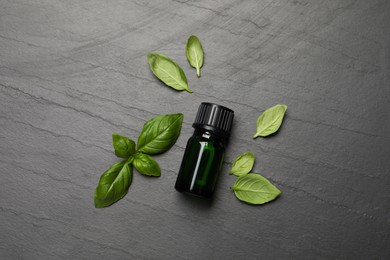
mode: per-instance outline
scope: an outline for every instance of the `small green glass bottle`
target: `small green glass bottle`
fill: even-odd
[[[193,125],[195,129],[193,136],[188,141],[180,169],[175,186],[178,191],[206,198],[211,198],[215,188],[222,165],[224,156],[224,151],[228,141],[234,117],[234,113],[231,109],[212,103],[202,103],[199,107],[195,121]]]

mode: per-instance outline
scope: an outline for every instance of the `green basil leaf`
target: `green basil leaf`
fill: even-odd
[[[186,55],[189,62],[192,67],[196,68],[198,78],[199,76],[200,78],[200,69],[203,65],[203,63],[204,55],[202,46],[199,40],[196,36],[192,35],[188,39],[186,47]]]
[[[233,174],[237,176],[240,176],[248,174],[251,171],[255,161],[255,156],[253,153],[249,152],[245,152],[237,157],[234,161],[232,165],[232,170],[231,168],[230,174]]]
[[[157,162],[149,155],[141,153],[138,153],[134,155],[134,157],[133,164],[137,171],[142,174],[148,176],[154,176],[159,177],[161,174],[161,170]]]
[[[281,191],[271,184],[267,179],[260,175],[251,173],[251,174],[244,175],[237,178],[232,188],[237,198],[240,200],[250,204],[263,204],[271,201],[281,194]]]
[[[137,146],[139,151],[148,154],[158,154],[166,151],[173,146],[179,136],[183,120],[183,114],[179,113],[180,114],[170,114],[158,116],[153,118],[147,122],[145,124],[139,137]]]
[[[112,136],[113,144],[113,148],[114,146],[116,156],[120,157],[121,158],[127,158],[131,155],[135,153],[135,142],[132,140],[124,136],[122,136],[116,133],[113,133]]]
[[[150,68],[155,76],[167,85],[175,89],[180,91],[185,90],[192,93],[192,91],[188,85],[186,76],[183,70],[172,60],[166,56],[162,54],[158,53],[148,53],[147,56]]]
[[[257,131],[253,138],[260,136],[264,137],[274,133],[279,129],[283,120],[284,115],[287,109],[287,106],[283,104],[279,104],[269,108],[262,113],[257,120]]]
[[[124,197],[127,193],[132,180],[132,168],[124,161],[117,163],[113,164],[101,177],[98,185],[95,192],[94,199],[95,207],[100,208],[109,206]]]

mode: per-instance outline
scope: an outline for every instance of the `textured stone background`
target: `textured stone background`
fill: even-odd
[[[0,240],[0,259],[7,259],[345,259],[390,259],[390,191],[390,128],[389,124],[390,48],[390,0],[279,1],[275,0],[182,1],[72,0],[0,0],[0,7]],[[111,132],[116,132],[136,139],[145,121],[158,114],[183,112],[186,117],[178,143],[168,152],[156,158],[163,170],[160,178],[147,178],[136,173],[128,195],[118,203],[106,209],[94,209],[93,195],[99,176],[116,160],[111,147]],[[215,198],[211,204],[179,194],[173,188],[185,145],[193,130],[191,126],[198,106],[204,100],[228,106],[235,111],[235,125]],[[236,178],[227,175],[233,159],[243,151],[253,151],[257,156],[255,170],[268,178],[282,190],[283,194],[277,201],[263,206],[249,206],[238,201],[229,188]],[[176,92],[160,83],[151,73],[145,60],[148,51],[160,51],[173,58],[183,67],[194,93]],[[277,103],[286,103],[289,109],[280,133],[269,138],[252,140],[256,119],[263,110]],[[206,57],[201,79],[197,79],[194,70],[187,63],[184,50],[186,41],[190,34],[195,34],[202,40]]]

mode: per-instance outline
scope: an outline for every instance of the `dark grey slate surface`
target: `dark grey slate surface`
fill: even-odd
[[[145,1],[97,1],[1,0],[0,5],[0,165],[0,259],[389,259],[390,151],[389,97],[390,79],[390,0],[287,1]],[[167,153],[157,157],[163,175],[156,180],[136,174],[128,195],[118,203],[106,209],[94,209],[93,195],[99,176],[116,160],[111,147],[111,133],[115,131],[136,139],[145,121],[158,114],[182,112],[186,118],[178,143]],[[186,141],[192,133],[191,124],[201,101],[220,103],[236,110],[236,122],[215,199],[211,205],[179,194],[173,188]],[[258,157],[255,170],[273,181],[284,193],[277,201],[263,206],[254,207],[239,202],[229,189],[235,178],[227,174],[235,156],[244,151],[253,151]],[[145,54],[150,51],[160,51],[175,59],[184,69],[194,93],[176,92],[162,85],[149,71]],[[286,103],[289,108],[282,130],[271,138],[253,140],[256,119],[263,110],[277,103]],[[186,61],[184,47],[190,33],[199,36],[207,53],[200,80]]]

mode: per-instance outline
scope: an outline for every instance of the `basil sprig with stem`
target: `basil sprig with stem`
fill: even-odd
[[[231,173],[237,176],[239,176],[236,180],[232,188],[236,197],[240,200],[249,204],[263,204],[271,201],[278,197],[282,192],[277,188],[264,177],[259,174],[254,173],[250,173],[252,169],[255,159],[254,153],[246,152],[237,157],[234,162],[232,166]]]
[[[166,151],[174,145],[180,133],[183,120],[183,114],[178,114],[170,114],[157,116],[146,122],[138,139],[138,147],[136,148],[133,140],[115,133],[112,136],[114,150],[116,155],[124,160],[114,164],[102,175],[95,191],[94,202],[96,208],[103,208],[111,205],[124,197],[127,193],[133,178],[133,165],[139,173],[143,175],[159,177],[162,172],[158,164],[150,155],[155,154],[162,153]]]

